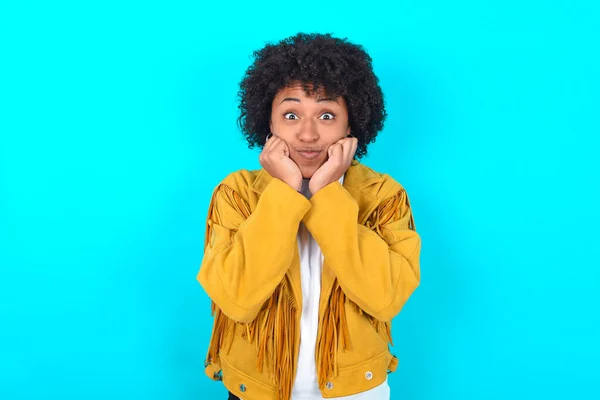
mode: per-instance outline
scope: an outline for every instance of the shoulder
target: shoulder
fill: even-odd
[[[254,192],[253,188],[260,177],[260,169],[257,170],[242,169],[234,171],[225,176],[215,187],[213,191],[214,195],[220,193],[230,197],[235,194],[242,198],[243,200],[248,201],[253,197]]]
[[[376,170],[360,162],[354,161],[351,167],[352,171],[348,170],[354,183],[361,188],[361,190],[376,198],[384,199],[395,195],[399,192],[405,191],[403,185],[396,179],[386,172]]]
[[[400,181],[396,179],[386,172],[382,171],[378,171],[356,160],[354,160],[346,173],[344,186],[359,190],[374,198],[385,199],[405,190]],[[262,169],[248,170],[250,169],[242,169],[230,173],[219,183],[215,189],[220,188],[238,193],[243,199],[248,199],[253,196],[254,188],[259,188],[267,184],[268,178]]]
[[[372,198],[376,198],[378,203],[375,213],[370,216],[369,219],[374,218],[371,222],[371,227],[375,224],[385,224],[392,221],[405,221],[407,227],[412,230],[415,230],[414,218],[412,214],[410,203],[408,198],[408,194],[402,184],[387,173],[383,172],[377,172],[370,168],[365,166],[365,168],[369,168],[370,172],[374,177],[368,185],[362,190],[368,193]]]
[[[252,201],[252,186],[256,179],[257,171],[243,170],[239,170],[230,173],[214,187],[209,207],[209,216],[222,225],[230,229],[235,229],[251,214],[254,202],[256,201]]]
[[[224,185],[228,186],[232,189],[238,191],[243,191],[248,188],[252,187],[257,178],[259,174],[260,170],[254,170],[242,169],[229,173],[218,185]]]

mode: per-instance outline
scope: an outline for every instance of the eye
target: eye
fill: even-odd
[[[298,118],[294,113],[290,112],[284,114],[284,119],[293,120],[299,119]]]
[[[331,120],[335,118],[334,114],[327,112],[320,116],[320,119],[327,120]]]

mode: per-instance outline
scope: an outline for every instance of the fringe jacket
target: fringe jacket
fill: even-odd
[[[381,174],[354,160],[345,175],[343,185],[336,181],[319,190],[310,200],[264,170],[240,170],[229,175],[214,189],[208,212],[203,258],[197,278],[211,299],[214,324],[205,365],[205,372],[211,379],[222,380],[227,389],[245,400],[290,400],[297,365],[302,297],[297,231],[302,220],[320,247],[324,257],[319,308],[319,322],[315,355],[319,386],[325,399],[363,392],[384,382],[387,374],[396,369],[398,359],[389,352],[391,322],[420,283],[419,260],[421,241],[416,231],[407,193],[402,186],[387,174]]]

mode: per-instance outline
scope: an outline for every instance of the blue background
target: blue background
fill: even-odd
[[[249,151],[235,124],[237,86],[255,48],[298,32],[330,32],[364,45],[371,55],[386,98],[389,119],[363,163],[392,175],[408,189],[422,241],[422,284],[394,322],[395,353],[400,357],[399,371],[389,376],[394,399],[600,399],[599,184],[600,5],[595,1],[429,1],[393,2],[170,2],[4,2],[0,9],[0,369],[0,399],[226,399],[223,387],[205,377],[201,368],[210,333],[209,300],[195,279],[201,261],[205,218],[212,189],[226,174],[241,168],[258,168],[258,149]]]

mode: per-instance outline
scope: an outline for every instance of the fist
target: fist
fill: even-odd
[[[330,183],[339,180],[350,166],[357,148],[358,139],[354,137],[346,137],[329,146],[328,151],[328,159],[313,175],[309,183],[309,190],[313,194]]]
[[[301,190],[302,180],[302,174],[297,164],[289,157],[290,153],[289,148],[286,142],[277,136],[273,135],[267,140],[259,157],[259,163],[270,175],[283,181],[297,191]]]

